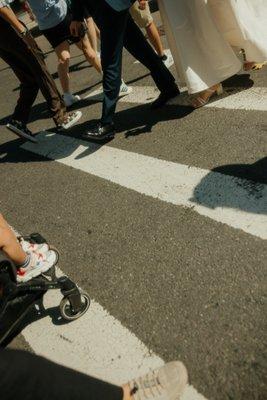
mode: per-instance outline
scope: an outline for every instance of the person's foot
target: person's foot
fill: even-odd
[[[34,252],[37,253],[41,253],[43,254],[48,252],[49,251],[49,247],[47,243],[43,243],[39,244],[35,243],[32,243],[23,239],[24,238],[20,238],[19,241],[20,244],[25,253],[30,253]]]
[[[64,121],[62,124],[57,125],[58,130],[67,130],[74,126],[80,119],[82,115],[82,112],[80,111],[73,111],[75,112],[66,113]]]
[[[37,138],[35,138],[32,132],[28,129],[26,125],[19,121],[12,119],[7,123],[6,127],[14,133],[18,135],[20,137],[28,140],[34,143],[38,143],[38,142]]]
[[[125,84],[124,80],[122,80],[121,83],[119,95],[119,97],[125,96],[130,94],[131,92],[132,94],[133,88]]]
[[[191,105],[196,109],[205,106],[213,96],[217,94],[217,96],[221,95],[223,92],[223,88],[221,84],[217,84],[202,92],[196,97],[192,100]]]
[[[81,100],[80,96],[71,94],[72,93],[64,93],[63,96],[63,100],[65,104],[66,107],[69,107],[78,102]]]
[[[151,108],[153,109],[157,109],[162,107],[170,100],[176,97],[181,94],[180,93],[179,88],[175,85],[173,88],[165,92],[161,92],[159,96],[155,101],[151,103]]]
[[[188,380],[188,376],[186,368],[182,362],[174,361],[164,365],[164,366],[153,371],[144,376],[129,382],[131,397],[134,400],[178,400],[186,387]]]
[[[104,126],[99,123],[94,127],[86,132],[82,136],[83,139],[95,141],[99,142],[114,138],[115,133],[115,129],[114,124],[110,124]]]
[[[244,72],[245,71],[256,71],[262,69],[266,64],[267,66],[267,62],[260,63],[254,62],[245,61],[243,65]]]
[[[160,58],[164,63],[167,68],[169,68],[174,64],[173,57],[170,55],[165,54],[162,56],[160,56]]]
[[[51,268],[56,265],[58,259],[58,255],[54,250],[49,250],[46,254],[38,253],[30,253],[30,258],[28,266],[22,268],[22,267],[17,270],[17,282],[22,283],[26,282],[46,272]]]

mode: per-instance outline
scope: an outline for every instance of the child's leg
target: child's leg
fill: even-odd
[[[0,215],[0,248],[17,266],[22,265],[27,261],[28,255],[24,252],[22,248],[18,242],[16,237],[15,235],[1,214]]]

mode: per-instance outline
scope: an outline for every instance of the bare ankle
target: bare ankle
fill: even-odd
[[[132,400],[131,392],[130,388],[128,384],[122,386],[123,392],[123,400]]]

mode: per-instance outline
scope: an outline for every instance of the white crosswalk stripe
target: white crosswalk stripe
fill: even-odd
[[[240,90],[238,89],[234,89],[228,92],[226,91],[222,96],[213,98],[205,107],[230,109],[237,110],[244,110],[267,111],[267,88],[263,87],[252,87],[252,88]],[[119,100],[121,102],[137,104],[146,104],[150,103],[158,97],[159,92],[155,87],[147,86],[140,87],[138,86],[134,86],[133,91],[130,95],[123,97]],[[169,102],[168,105],[189,105],[190,98],[183,88],[181,88],[182,94]],[[103,96],[101,87],[88,94],[85,98],[88,100],[97,101],[101,101]]]
[[[261,184],[254,185],[254,190],[250,190],[252,183],[245,180],[202,169],[162,160],[106,146],[100,147],[78,139],[44,132],[38,135],[39,145],[28,143],[21,146],[27,150],[57,161],[63,164],[105,179],[148,196],[180,206],[191,208],[200,214],[264,239],[267,239],[267,185]]]

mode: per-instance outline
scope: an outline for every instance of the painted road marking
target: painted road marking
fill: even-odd
[[[253,87],[248,89],[237,90],[237,89],[230,92],[226,92],[218,98],[215,97],[204,107],[229,109],[246,110],[267,111],[267,88],[263,87]],[[120,102],[139,104],[145,104],[150,103],[158,97],[159,93],[158,88],[151,86],[133,86],[133,90],[131,94],[120,98]],[[190,105],[190,96],[185,92],[185,88],[181,89],[182,94],[168,103],[170,105]],[[103,97],[102,88],[99,88],[87,95],[85,99],[92,101],[101,101]]]
[[[27,326],[22,332],[25,338],[35,353],[42,355],[58,363],[116,384],[122,384],[135,377],[142,375],[150,370],[162,365],[164,361],[150,350],[133,334],[105,310],[97,302],[93,301],[87,313],[79,319],[70,323],[64,324],[58,310],[58,306],[62,297],[59,291],[49,291],[44,298],[45,313],[39,312],[39,317],[32,324]],[[192,386],[188,385],[181,400],[206,400],[203,396]],[[62,272],[58,268],[59,276]]]
[[[267,185],[246,180],[199,168],[158,159],[151,157],[106,146],[100,146],[74,138],[47,132],[38,134],[38,144],[27,143],[22,145],[23,149],[33,152],[85,172],[89,173],[145,195],[176,205],[193,209],[197,213],[234,228],[239,229],[263,239],[267,239]]]

